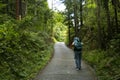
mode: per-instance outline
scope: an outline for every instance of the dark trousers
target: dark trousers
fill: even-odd
[[[74,57],[75,59],[76,68],[81,68],[81,62],[82,52],[80,51],[74,51],[75,53]]]

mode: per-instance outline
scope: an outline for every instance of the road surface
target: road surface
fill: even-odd
[[[85,64],[82,60],[82,66],[81,70],[77,71],[75,68],[74,56],[74,52],[70,49],[65,46],[64,42],[59,42],[55,44],[54,47],[54,55],[52,59],[46,67],[38,74],[34,80],[95,80],[95,76],[87,64]]]

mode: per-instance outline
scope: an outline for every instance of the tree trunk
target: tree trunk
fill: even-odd
[[[100,0],[95,1],[97,2],[97,20],[98,32],[98,48],[102,49],[103,47],[102,48],[102,43],[103,39],[102,41],[103,36],[102,38],[101,27],[101,23],[100,16],[101,18],[100,13],[101,13],[100,10]],[[104,44],[105,44],[105,43],[104,42]]]
[[[8,6],[9,2],[10,1],[6,0],[6,5],[7,3],[6,9],[6,13],[9,14],[9,4]]]
[[[22,15],[22,0],[19,0],[19,16],[21,19]]]
[[[16,0],[16,19],[19,20],[19,0]]]
[[[118,34],[118,21],[117,12],[117,8],[115,6],[114,10],[115,14],[115,19],[116,27],[116,31]]]
[[[27,15],[27,1],[25,0],[22,2],[21,10],[22,8],[22,14],[21,12],[22,18],[25,17],[26,13]]]
[[[70,33],[70,16],[68,14],[69,20],[68,24],[69,26],[68,30],[69,38],[69,47],[71,44]]]
[[[75,29],[75,36],[77,36],[77,11],[76,0],[75,0],[74,5],[74,17]]]
[[[109,0],[106,0],[105,3],[105,7],[107,19],[107,30],[108,36],[107,34],[108,40],[109,41],[112,37],[112,35],[110,34],[112,34],[110,21],[110,13],[108,4]]]
[[[115,30],[117,34],[119,30],[118,29],[118,22],[117,9],[117,5],[118,3],[116,2],[120,2],[116,0],[112,0],[112,1],[114,8],[114,12],[115,20],[116,30]]]
[[[68,32],[69,42],[69,48],[71,44],[70,41],[71,43],[70,38],[70,13],[69,12],[70,12],[68,8]]]
[[[83,21],[82,14],[82,1],[84,0],[80,0],[80,23],[81,23],[80,27],[84,26],[83,25]]]

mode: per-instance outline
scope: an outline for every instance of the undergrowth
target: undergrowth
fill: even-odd
[[[100,50],[96,50],[88,51],[87,50],[83,52],[83,56],[84,60],[88,62],[95,70],[98,77],[98,80],[120,80],[120,68],[119,70],[120,66],[120,59],[119,61],[120,57],[120,56],[118,56],[114,55],[115,54],[114,51],[110,50],[113,52],[104,51]],[[110,54],[113,54],[113,55],[114,56],[110,56]]]
[[[35,77],[39,70],[43,68],[50,58],[52,53],[53,46],[52,42],[53,43],[50,37],[47,33],[42,31],[36,32],[30,31],[26,29],[19,30],[17,24],[11,21],[7,21],[3,24],[0,24],[0,80],[29,80]]]

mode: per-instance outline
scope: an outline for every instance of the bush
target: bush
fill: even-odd
[[[92,50],[94,51],[84,52],[83,56],[84,60],[86,60],[95,70],[97,74],[98,78],[98,80],[119,80],[120,78],[120,68],[119,70],[120,64],[119,66],[120,60],[119,62],[120,57],[118,56],[112,55],[114,56],[109,56],[109,53],[106,51],[96,50]]]
[[[39,70],[45,65],[50,58],[52,49],[52,44],[49,44],[51,43],[47,41],[50,40],[50,38],[48,34],[44,32],[35,32],[37,33],[30,31],[24,30],[21,32],[22,31],[18,31],[16,24],[11,21],[8,21],[3,24],[0,25],[0,58],[0,80],[27,80],[33,78],[38,71]]]

